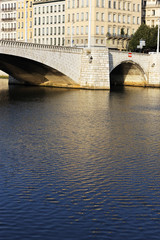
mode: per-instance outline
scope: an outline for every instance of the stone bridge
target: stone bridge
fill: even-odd
[[[85,48],[55,47],[56,46],[17,42],[0,41],[0,70],[1,70],[7,73],[19,82],[26,84],[60,87],[80,88],[93,89],[109,89],[111,84],[137,85],[138,86],[160,86],[160,58],[159,54],[143,54],[123,52],[110,50],[107,48],[101,47],[97,48],[97,47],[89,49]]]

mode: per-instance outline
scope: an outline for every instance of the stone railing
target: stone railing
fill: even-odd
[[[16,41],[12,41],[0,40],[0,47],[6,47],[19,48],[28,49],[39,50],[50,51],[59,52],[76,53],[80,53],[84,50],[81,48],[71,47],[57,46],[42,44],[32,43],[20,42]]]

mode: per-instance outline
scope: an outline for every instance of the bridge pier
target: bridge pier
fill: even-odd
[[[87,49],[83,49],[82,57],[81,59],[81,63],[80,82],[79,80],[80,85],[82,88],[93,89],[110,89],[110,85],[109,66],[109,55],[108,48],[104,47],[95,47],[93,48]]]
[[[158,53],[153,53],[155,54],[151,54],[150,57],[150,65],[148,75],[148,83],[147,85],[151,87],[160,87],[160,53],[156,54]]]

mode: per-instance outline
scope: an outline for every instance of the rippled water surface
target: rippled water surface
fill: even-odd
[[[28,87],[2,87],[0,89],[0,240],[7,240],[111,240],[149,240],[160,239],[160,89],[128,88],[109,92],[109,91],[66,90],[60,89]]]

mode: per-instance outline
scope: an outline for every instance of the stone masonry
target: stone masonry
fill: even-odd
[[[110,89],[110,77],[117,67],[121,65],[124,72],[124,84],[128,85],[151,86],[160,87],[160,54],[148,54],[132,53],[110,50],[104,47],[84,48],[57,47],[49,45],[45,45],[29,43],[14,42],[4,41],[0,41],[0,69],[18,80],[18,81],[25,82],[36,85],[50,86],[75,88],[98,89]],[[116,71],[116,76],[119,77],[120,72]]]

